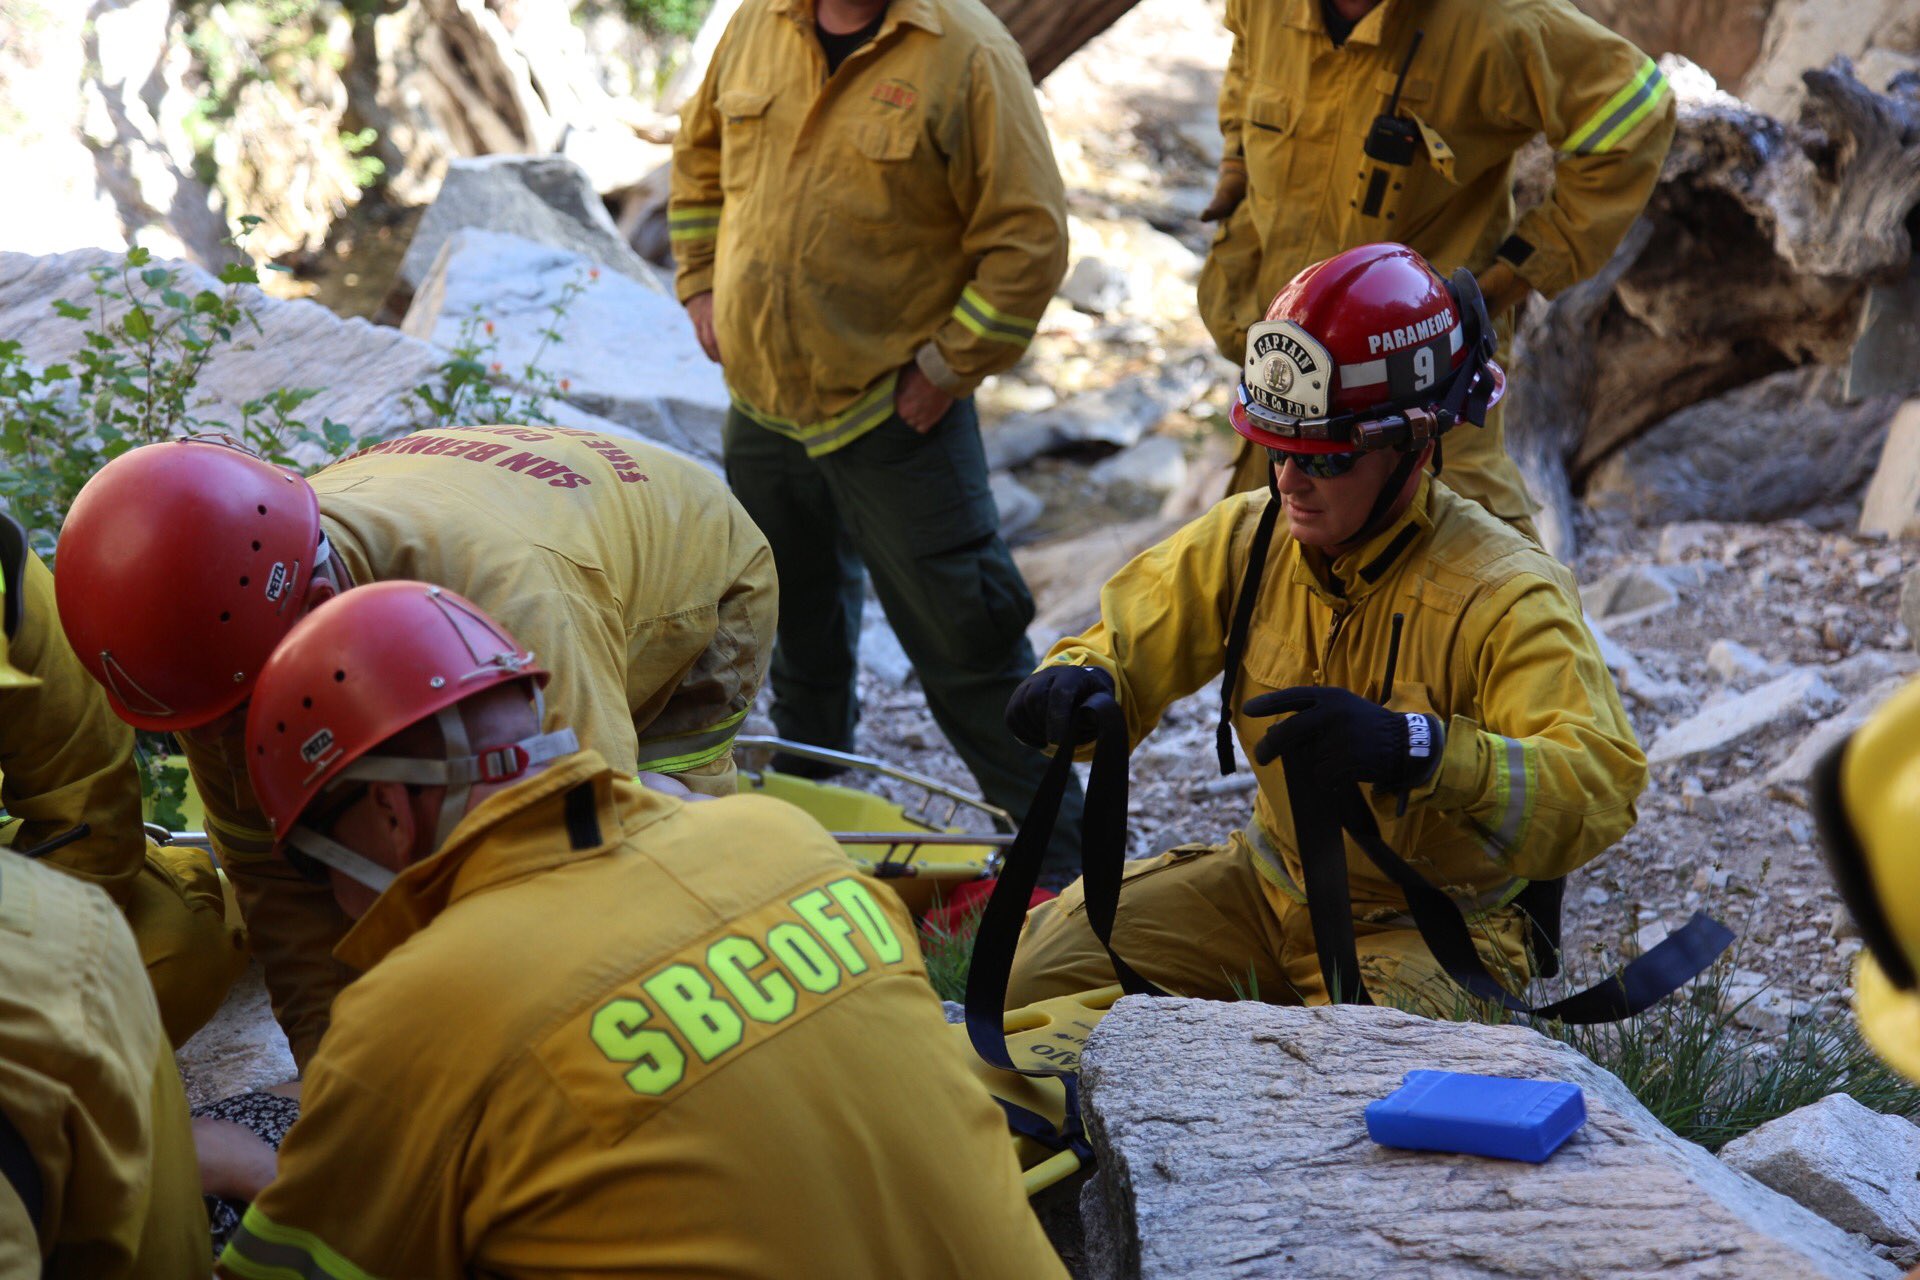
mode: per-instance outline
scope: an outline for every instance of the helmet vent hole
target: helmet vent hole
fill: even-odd
[[[251,545],[253,551],[257,552],[261,550],[261,544],[258,540],[254,540]]]
[[[304,709],[311,709],[313,705],[313,701],[311,697],[304,697],[302,703]]]
[[[230,612],[223,611],[220,615],[220,621],[223,623],[229,622],[231,618]]]
[[[284,722],[278,722],[276,726],[276,731],[283,734],[286,732],[286,726]]]
[[[263,516],[267,514],[267,507],[263,504],[257,505],[257,513]]]
[[[344,682],[345,678],[345,674],[344,670],[335,670],[333,679],[337,682]]]
[[[239,580],[239,586],[245,588],[249,586],[250,582],[250,578],[246,576],[242,576]]]

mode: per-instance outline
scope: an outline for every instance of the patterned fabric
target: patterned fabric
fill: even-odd
[[[277,1150],[286,1133],[300,1114],[299,1100],[264,1092],[250,1092],[224,1099],[193,1110],[193,1116],[230,1121],[246,1127]],[[205,1201],[211,1229],[212,1257],[217,1258],[239,1225],[247,1205],[240,1201],[206,1197]]]

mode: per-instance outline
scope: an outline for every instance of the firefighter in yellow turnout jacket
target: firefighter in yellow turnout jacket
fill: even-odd
[[[132,1280],[205,1274],[208,1235],[184,1094],[152,987],[120,909],[84,875],[59,873],[18,854],[0,849],[0,1275],[67,1280]],[[37,624],[7,612],[8,626],[0,628],[0,715],[9,715],[20,695],[37,691],[43,678],[12,663],[13,640]],[[0,588],[0,614],[21,596]]]
[[[910,920],[889,890],[857,874],[825,832],[789,805],[747,795],[690,804],[643,789],[559,732],[542,734],[528,692],[545,674],[469,602],[419,584],[388,582],[328,602],[293,631],[260,678],[247,733],[255,783],[292,858],[313,858],[359,918],[340,953],[366,973],[339,996],[335,1021],[305,1080],[302,1116],[281,1146],[277,1178],[255,1201],[220,1263],[223,1276],[395,1277],[460,1275],[1064,1276],[1026,1203],[998,1110],[969,1075],[925,980]]]
[[[1478,274],[1491,310],[1506,337],[1512,307],[1530,288],[1550,297],[1595,273],[1609,258],[1651,194],[1675,128],[1674,96],[1653,61],[1563,0],[1341,0],[1228,0],[1226,21],[1235,39],[1219,100],[1224,156],[1219,190],[1207,214],[1223,221],[1200,277],[1200,312],[1224,355],[1241,361],[1247,329],[1282,285],[1308,264],[1360,243],[1389,240],[1406,243],[1446,273],[1463,266]],[[1442,473],[1451,487],[1509,521],[1533,510],[1504,446],[1500,410],[1495,407],[1483,429],[1461,431],[1446,440]],[[1512,193],[1514,155],[1537,134],[1555,148],[1555,182],[1548,199],[1516,221]],[[1265,486],[1258,450],[1246,448],[1236,475],[1236,490]],[[1375,120],[1385,113],[1399,121],[1380,135]]]
[[[1021,818],[1044,771],[1044,759],[1004,734],[998,710],[1035,661],[1025,633],[1035,606],[999,530],[972,394],[985,377],[1011,367],[1024,352],[1067,264],[1065,198],[1027,68],[1012,38],[977,0],[746,0],[724,34],[675,141],[670,227],[677,267],[676,287],[708,356],[721,364],[733,401],[725,438],[727,481],[774,548],[784,605],[771,672],[773,721],[783,737],[836,750],[855,748],[857,651],[867,578],[919,676],[932,715],[991,801]],[[1057,825],[1046,872],[1064,880],[1077,866],[1079,792],[1076,782]],[[805,763],[776,758],[775,767],[806,772]]]
[[[1565,569],[1522,535],[1419,470],[1459,379],[1500,379],[1487,354],[1459,357],[1441,382],[1393,400],[1388,385],[1448,365],[1448,348],[1474,351],[1472,278],[1461,272],[1449,288],[1401,246],[1367,246],[1308,269],[1277,298],[1269,319],[1255,326],[1246,384],[1261,397],[1236,408],[1235,425],[1271,452],[1275,491],[1234,496],[1118,572],[1102,590],[1102,619],[1084,634],[1059,641],[1009,709],[1009,724],[1032,739],[1064,740],[1079,705],[1100,691],[1117,698],[1134,744],[1150,733],[1167,707],[1222,673],[1239,591],[1258,591],[1231,684],[1232,724],[1260,782],[1251,822],[1219,846],[1185,846],[1130,869],[1120,899],[1114,950],[1145,977],[1178,994],[1224,998],[1253,989],[1272,1002],[1328,1000],[1305,900],[1305,873],[1282,767],[1288,751],[1304,751],[1317,788],[1363,783],[1386,842],[1468,914],[1489,970],[1500,978],[1528,973],[1521,918],[1508,904],[1526,880],[1561,877],[1599,854],[1631,827],[1646,766]],[[1348,839],[1345,861],[1361,977],[1376,1000],[1450,1009],[1453,991],[1413,927],[1403,893]],[[1103,986],[1115,980],[1075,888],[1031,914],[1009,990],[1015,1004]],[[1374,384],[1363,358],[1381,332],[1426,324],[1432,343],[1398,353]],[[1242,588],[1259,526],[1271,503],[1282,506],[1262,575]],[[1354,442],[1384,436],[1413,446],[1354,450]],[[1405,622],[1391,663],[1395,614]],[[1392,698],[1380,706],[1391,664]]]
[[[44,862],[106,891],[127,918],[158,1000],[167,1036],[177,1046],[215,1013],[246,961],[245,931],[229,915],[214,862],[198,849],[156,847],[144,837],[133,731],[114,716],[102,691],[78,662],[59,625],[52,574],[26,546],[19,526],[0,512],[0,598],[7,606],[13,664],[31,679],[15,686],[0,686],[0,805],[17,824],[0,832],[14,850],[26,850],[67,835],[85,823],[88,833],[47,853]]]
[[[377,445],[303,480],[215,442],[151,445],[114,461],[83,489],[63,532],[61,589],[68,633],[121,715],[147,727],[178,729],[214,842],[235,886],[295,1061],[305,1064],[325,1030],[329,1002],[352,973],[329,957],[348,922],[326,894],[285,871],[247,781],[237,714],[262,661],[302,610],[350,586],[409,576],[472,594],[514,624],[537,653],[567,657],[548,704],[619,772],[665,772],[692,789],[727,794],[736,784],[730,744],[763,678],[777,604],[772,562],[765,541],[716,477],[692,461],[636,442],[556,428],[506,425],[421,432]]]

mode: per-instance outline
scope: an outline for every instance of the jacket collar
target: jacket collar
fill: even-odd
[[[364,972],[461,898],[539,871],[601,855],[638,827],[664,816],[677,802],[616,776],[597,753],[587,750],[562,758],[528,780],[490,796],[462,819],[441,850],[402,871],[334,949],[338,958]]]
[[[936,36],[944,33],[937,0],[891,0],[876,40],[886,37],[899,25],[914,25]],[[771,12],[785,16],[810,34],[815,23],[816,0],[773,0]]]
[[[1365,598],[1428,537],[1433,527],[1430,503],[1432,488],[1431,476],[1424,472],[1406,511],[1361,546],[1330,559],[1321,551],[1292,543],[1291,577],[1331,604],[1352,603]]]
[[[1381,45],[1387,24],[1395,8],[1409,8],[1408,0],[1383,0],[1350,31],[1346,45]],[[1285,0],[1286,8],[1283,19],[1287,26],[1324,36],[1328,35],[1319,0]]]

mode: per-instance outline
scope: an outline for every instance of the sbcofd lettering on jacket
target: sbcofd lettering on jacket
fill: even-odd
[[[644,1119],[649,1110],[840,997],[883,977],[919,975],[917,957],[870,889],[856,877],[843,876],[776,901],[679,951],[672,959],[623,981],[552,1036],[538,1052],[549,1073],[612,1140]]]

